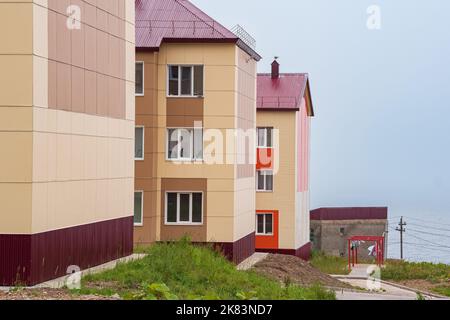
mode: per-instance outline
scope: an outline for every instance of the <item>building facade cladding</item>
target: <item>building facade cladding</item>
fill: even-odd
[[[215,243],[223,246],[228,255],[237,259],[244,258],[254,250],[248,250],[248,245],[233,245],[244,239],[250,239],[255,230],[254,216],[255,212],[255,177],[254,166],[250,160],[255,155],[251,148],[243,149],[237,140],[227,144],[227,132],[238,129],[253,130],[256,125],[256,61],[234,43],[163,43],[157,53],[137,49],[136,60],[144,62],[144,95],[136,97],[136,125],[145,127],[145,158],[136,162],[136,175],[135,190],[144,190],[143,225],[135,227],[135,245],[144,245],[159,241],[173,240],[187,234],[197,243]],[[205,136],[215,132],[224,137],[223,146],[219,145],[215,155],[218,163],[190,162],[180,164],[167,159],[167,128],[191,128],[199,124],[203,126]],[[170,191],[203,193],[203,221],[201,226],[183,225],[175,226],[165,224],[165,194]],[[204,72],[204,94],[200,97],[168,97],[167,82],[169,65],[202,65]],[[249,164],[235,164],[240,152],[243,152]],[[244,254],[238,252],[243,250],[249,252]],[[237,252],[229,253],[234,248]]]
[[[0,285],[9,285],[18,281],[30,285],[64,275],[68,266],[75,265],[82,267],[94,266],[132,253],[132,229],[134,162],[129,155],[133,153],[135,117],[134,98],[134,0],[88,0],[82,1],[50,0],[0,1],[0,66],[2,70],[0,77],[0,145],[2,152],[0,165]]]

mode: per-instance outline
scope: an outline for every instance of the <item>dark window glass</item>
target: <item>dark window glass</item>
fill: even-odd
[[[188,194],[180,194],[180,222],[190,222],[190,195]]]
[[[257,233],[260,234],[264,234],[264,215],[257,215]]]
[[[177,194],[175,193],[168,193],[167,198],[167,222],[172,223],[176,223],[177,221]]]
[[[263,172],[259,171],[257,173],[257,178],[258,190],[264,190],[265,185],[264,182],[264,176]]]
[[[265,220],[266,227],[265,232],[266,230],[266,234],[272,234],[273,232],[273,218],[271,214],[267,214],[265,217],[266,221]]]
[[[181,67],[181,95],[192,95],[192,67]]]
[[[270,172],[266,172],[266,189],[264,190],[269,191],[273,191],[273,174]]]
[[[170,66],[169,69],[169,95],[176,96],[180,95],[179,94],[179,67],[177,66]]]
[[[194,66],[194,95],[197,96],[203,96],[203,86],[204,72],[203,74],[204,67],[202,66]]]
[[[142,222],[142,193],[140,192],[135,192],[134,197],[134,223],[137,224],[141,224]]]
[[[135,70],[135,93],[138,94],[142,94],[144,93],[143,82],[143,71],[144,66],[143,63],[136,63],[135,66],[136,67]]]
[[[271,128],[267,128],[267,147],[271,148],[273,145],[273,129]]]
[[[135,158],[137,159],[141,159],[144,157],[143,144],[144,137],[143,132],[144,134],[144,129],[142,128],[135,128]]]
[[[192,207],[193,205],[192,212],[193,216],[192,217],[193,223],[202,223],[202,194],[200,193],[194,193],[193,196],[193,202]]]

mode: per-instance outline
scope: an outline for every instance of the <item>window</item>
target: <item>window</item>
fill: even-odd
[[[135,67],[135,94],[138,96],[143,96],[144,94],[144,63],[142,62],[136,62]]]
[[[258,147],[261,148],[272,148],[273,146],[273,128],[259,128],[257,129]]]
[[[268,170],[263,170],[265,171],[257,171],[257,185],[256,187],[257,191],[262,192],[268,192],[273,191],[273,172]]]
[[[203,159],[203,129],[199,128],[179,128],[175,129],[168,129],[167,138],[167,160],[188,161],[194,161]]]
[[[141,191],[136,191],[134,194],[134,225],[137,226],[142,226],[143,224],[143,192]]]
[[[168,67],[168,96],[185,96],[190,97],[199,96],[203,96],[204,68],[202,65],[190,66],[172,66],[174,65]]]
[[[273,235],[273,214],[257,214],[257,235]]]
[[[144,160],[144,127],[136,127],[135,130],[135,160]]]
[[[184,224],[201,225],[203,222],[203,193],[199,192],[190,193],[188,192],[184,193],[168,192],[166,195],[166,224]]]

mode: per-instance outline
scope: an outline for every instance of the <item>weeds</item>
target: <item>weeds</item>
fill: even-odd
[[[147,255],[144,259],[118,265],[115,269],[100,274],[90,275],[83,279],[81,293],[119,294],[122,298],[138,300],[147,299],[169,300],[176,299],[201,300],[253,300],[257,299],[272,300],[284,299],[301,300],[335,299],[335,294],[319,286],[305,288],[288,283],[284,285],[252,271],[239,271],[219,253],[207,247],[193,246],[187,239],[176,243],[158,244],[144,250]]]

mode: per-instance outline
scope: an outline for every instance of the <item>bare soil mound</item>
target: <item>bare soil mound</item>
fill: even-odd
[[[309,263],[301,259],[294,256],[282,255],[269,255],[268,257],[254,266],[255,271],[270,278],[286,283],[294,283],[303,286],[310,286],[319,284],[326,287],[343,288],[351,288],[351,286],[340,281],[322,272],[315,268]]]

